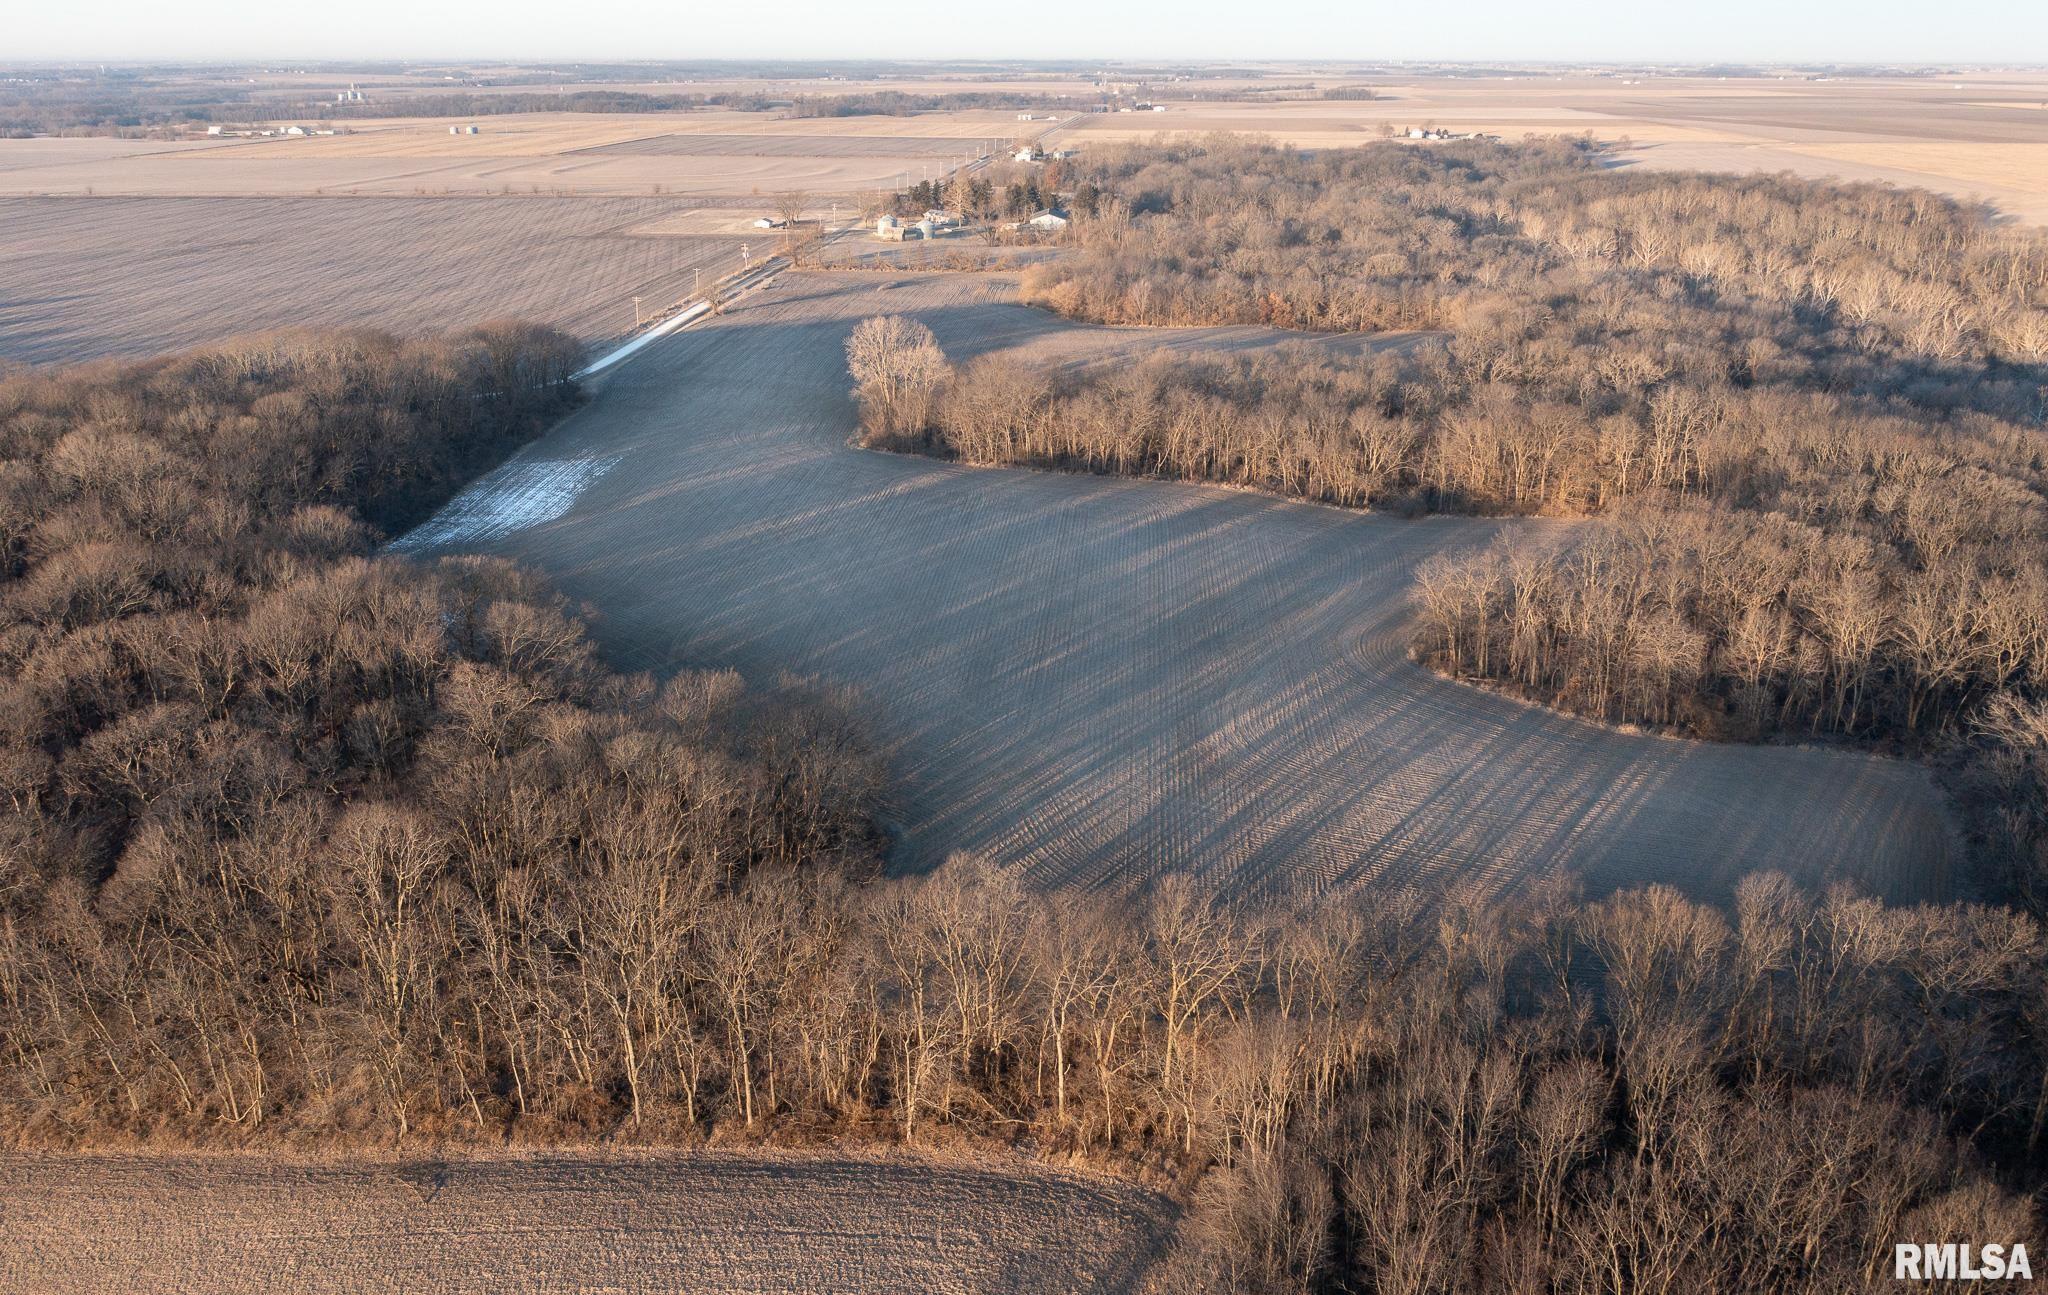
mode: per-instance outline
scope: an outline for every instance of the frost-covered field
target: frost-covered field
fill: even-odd
[[[1044,883],[1108,884],[1181,869],[1234,893],[1462,882],[1501,892],[1568,868],[1597,888],[1660,880],[1718,899],[1747,871],[1777,867],[1810,882],[1847,874],[1897,897],[1943,893],[1954,844],[1941,799],[1923,768],[1855,753],[1691,743],[1616,732],[1434,677],[1404,659],[1412,569],[1427,555],[1490,538],[1503,523],[1446,518],[1404,522],[1210,487],[966,467],[853,449],[843,339],[861,317],[892,311],[925,319],[955,358],[993,349],[1079,362],[1132,358],[1154,348],[1269,345],[1272,331],[1079,328],[1003,300],[1003,281],[975,275],[790,274],[713,321],[658,342],[605,377],[594,402],[528,451],[529,462],[617,461],[553,521],[411,547],[498,551],[536,564],[600,613],[598,633],[624,667],[730,665],[759,674],[806,672],[862,687],[895,754],[901,865],[918,867],[965,848],[1024,863]]]

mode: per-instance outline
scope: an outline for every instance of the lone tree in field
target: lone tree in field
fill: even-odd
[[[876,316],[862,321],[853,331],[847,343],[848,369],[855,382],[868,444],[884,444],[896,438],[920,436],[931,423],[938,392],[951,374],[950,364],[927,326],[902,316]]]
[[[782,223],[786,247],[793,242],[797,228],[803,219],[809,202],[809,194],[804,191],[785,191],[775,195],[773,202],[776,218]]]
[[[777,217],[787,229],[792,229],[801,222],[809,204],[809,194],[805,191],[794,190],[777,193],[773,199],[774,209]]]

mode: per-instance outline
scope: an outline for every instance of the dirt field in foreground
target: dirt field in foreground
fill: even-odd
[[[955,359],[998,349],[1075,363],[1177,348],[1270,346],[1274,331],[1081,328],[1004,300],[1001,281],[977,275],[788,274],[713,322],[655,343],[606,377],[592,404],[465,493],[412,539],[411,551],[496,551],[534,564],[598,612],[597,636],[624,667],[732,666],[765,678],[787,669],[859,686],[893,755],[902,867],[930,865],[961,848],[1024,864],[1044,884],[1111,885],[1175,869],[1235,894],[1464,882],[1498,893],[1566,868],[1600,889],[1660,880],[1717,900],[1747,871],[1778,867],[1810,883],[1847,874],[1899,899],[1942,893],[1954,843],[1941,798],[1922,767],[1853,753],[1700,744],[1621,733],[1443,680],[1405,660],[1413,567],[1431,554],[1486,541],[1504,524],[1458,517],[1402,521],[1205,486],[966,467],[854,449],[843,341],[861,317],[900,312],[926,321]]]
[[[1128,1291],[1160,1246],[1171,1211],[1162,1199],[1117,1182],[1029,1167],[963,1168],[914,1160],[694,1153],[308,1166],[255,1157],[0,1157],[0,1295],[426,1295],[665,1292],[793,1292],[943,1295]]]

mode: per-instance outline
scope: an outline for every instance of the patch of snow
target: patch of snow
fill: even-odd
[[[710,313],[710,303],[700,302],[642,333],[581,369],[573,376],[579,379],[592,376],[621,362],[652,342],[697,321]]]
[[[483,476],[442,507],[432,518],[388,545],[391,552],[407,553],[457,546],[469,546],[550,521],[567,513],[583,490],[621,461],[619,455],[596,458],[512,461]]]

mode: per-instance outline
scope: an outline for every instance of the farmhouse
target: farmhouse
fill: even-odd
[[[1070,222],[1069,216],[1063,212],[1051,208],[1034,214],[1025,223],[1033,228],[1046,231],[1057,231],[1066,228]]]

